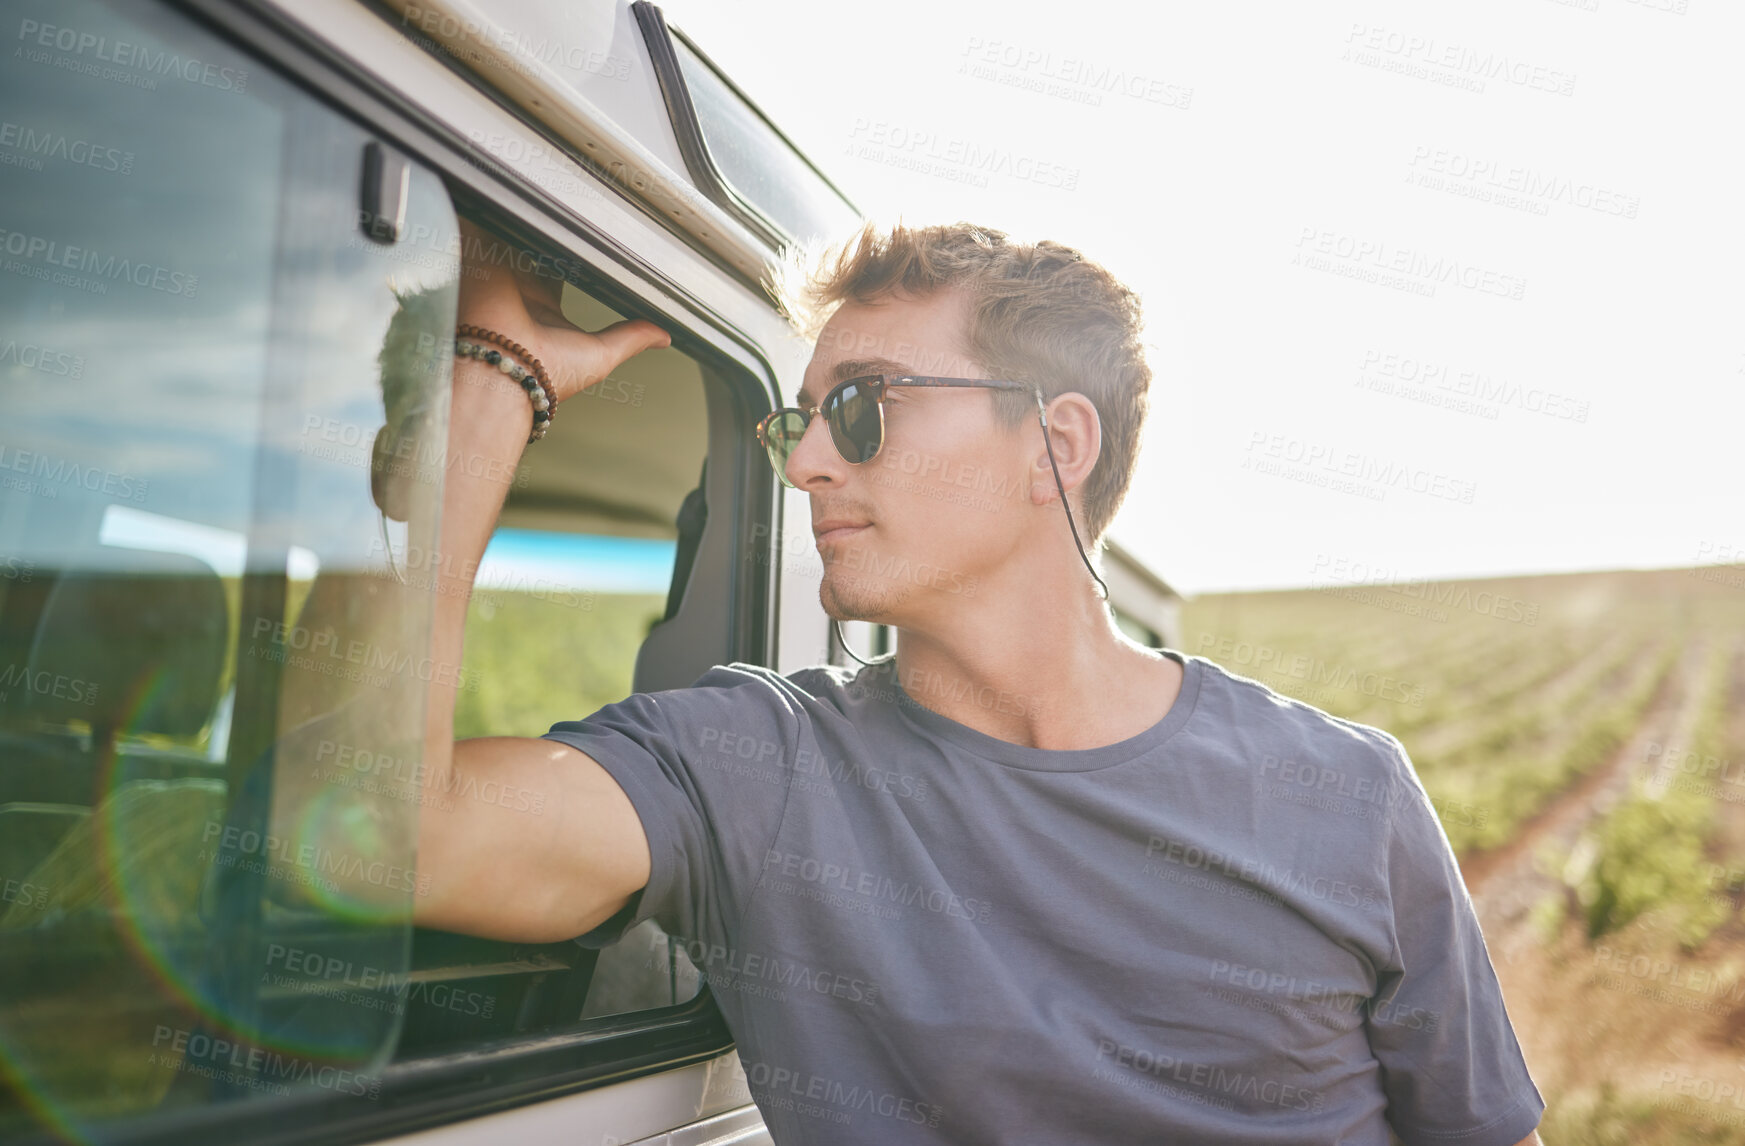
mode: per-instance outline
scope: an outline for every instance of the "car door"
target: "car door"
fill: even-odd
[[[771,656],[775,572],[756,553],[755,527],[774,518],[773,483],[747,432],[775,389],[755,343],[687,289],[684,249],[652,239],[603,182],[593,221],[562,210],[522,172],[481,163],[463,128],[431,123],[417,99],[380,93],[247,13],[99,0],[28,0],[12,7],[16,44],[0,71],[0,623],[0,1138],[18,1140],[339,1142],[459,1134],[530,1141],[756,1141],[758,1123],[724,1023],[677,941],[646,928],[597,956],[572,944],[503,944],[412,928],[420,744],[426,691],[437,677],[458,685],[460,734],[536,734],[632,691],[688,683],[701,664]],[[516,472],[470,608],[465,664],[432,661],[429,626],[443,477],[466,460],[444,454],[456,282],[463,271],[462,216],[483,226],[492,252],[564,281],[564,309],[583,325],[643,313],[674,331],[674,348],[640,359],[582,398]],[[495,789],[439,793],[543,815],[542,794]],[[325,732],[340,711],[367,714],[368,734]]]

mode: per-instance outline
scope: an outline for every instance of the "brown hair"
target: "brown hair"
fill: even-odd
[[[972,297],[966,342],[972,356],[995,377],[1036,385],[1050,398],[1066,392],[1080,392],[1092,402],[1101,423],[1102,445],[1098,461],[1082,488],[1083,525],[1091,542],[1104,534],[1130,485],[1149,402],[1150,372],[1140,342],[1141,315],[1138,297],[1101,266],[1070,247],[1050,241],[1018,243],[999,230],[961,223],[910,228],[898,223],[887,230],[870,223],[845,242],[821,254],[797,252],[778,270],[770,288],[795,328],[815,340],[833,311],[845,301],[868,303],[895,297],[923,298],[944,290],[966,290]],[[1035,415],[1035,398],[1014,392],[991,392],[999,418],[1010,426]]]

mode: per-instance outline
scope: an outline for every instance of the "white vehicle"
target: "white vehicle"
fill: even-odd
[[[10,0],[0,70],[0,1060],[0,1140],[15,1141],[767,1143],[725,1025],[683,944],[645,924],[613,948],[500,943],[414,928],[405,907],[420,892],[413,846],[424,689],[438,675],[461,684],[456,735],[534,734],[636,691],[685,686],[713,664],[744,660],[790,670],[842,656],[822,611],[805,495],[779,486],[751,433],[760,416],[795,394],[807,356],[758,283],[784,245],[850,231],[858,211],[655,6],[613,0]],[[517,471],[473,601],[464,666],[431,660],[429,576],[443,561],[436,507],[449,458],[441,450],[463,218],[527,273],[562,279],[564,313],[589,330],[622,315],[651,318],[674,337],[574,400]],[[1107,577],[1124,628],[1152,644],[1179,643],[1168,586],[1116,551]],[[292,846],[268,830],[270,808],[301,777],[318,779],[341,843]],[[295,742],[308,720],[347,705],[375,722],[369,743]],[[326,594],[355,625],[301,625],[311,594]],[[863,656],[889,649],[890,633],[859,623],[844,626]],[[539,810],[538,793],[456,791],[452,796]],[[383,894],[367,903],[335,890],[338,875],[365,879]]]

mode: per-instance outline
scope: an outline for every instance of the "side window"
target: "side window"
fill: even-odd
[[[442,484],[458,246],[457,223],[442,183],[169,9],[88,0],[26,0],[7,6],[8,51],[0,61],[0,882],[0,1138],[41,1123],[83,1141],[109,1123],[309,1091],[367,1103],[424,984],[408,972],[417,773],[429,679],[458,668],[429,662],[430,602],[404,576],[409,555],[434,545]],[[360,188],[374,188],[382,212],[360,229]],[[420,242],[381,242],[394,225]]]
[[[464,687],[457,699],[456,736],[539,735],[559,721],[579,719],[636,691],[639,662],[652,631],[676,617],[695,563],[707,518],[705,461],[709,448],[709,385],[703,365],[677,348],[644,352],[594,386],[564,402],[547,438],[525,452],[476,579],[465,635]],[[543,1023],[570,1022],[683,1003],[696,995],[701,983],[682,946],[649,920],[597,955],[568,944],[546,949],[547,979],[568,979],[569,987],[537,986]],[[624,317],[585,290],[567,281],[562,292],[565,316],[584,329],[597,330]],[[527,1009],[517,980],[482,975],[468,986],[484,1009],[500,1014],[507,997]],[[510,952],[476,942],[442,973],[462,977],[467,966],[500,966]],[[514,1016],[504,1014],[499,1023],[449,1024],[443,1035],[452,1040],[532,1028],[503,1026]],[[544,812],[541,793],[503,792],[490,797],[532,816]],[[555,274],[562,260],[516,251],[522,269]],[[419,951],[451,949],[456,940],[419,932]],[[467,251],[468,258],[490,257],[491,251]]]
[[[675,585],[681,551],[691,559],[704,524],[703,463],[708,451],[708,423],[703,374],[698,362],[679,350],[668,348],[639,354],[606,379],[564,402],[547,438],[526,451],[478,575],[469,613],[465,652],[469,686],[457,699],[457,736],[540,735],[557,721],[574,720],[631,694],[638,651],[652,628],[676,610],[683,583]],[[623,317],[582,290],[565,284],[565,316],[585,329],[598,329]]]

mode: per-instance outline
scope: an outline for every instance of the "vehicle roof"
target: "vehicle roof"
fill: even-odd
[[[398,0],[387,0],[408,36],[476,75],[608,178],[616,188],[752,281],[761,281],[780,244],[718,203],[682,148],[673,120],[683,110],[671,107],[631,0]],[[793,152],[818,178],[801,193],[832,205],[846,223],[858,218],[858,212],[796,147]],[[789,148],[793,143],[723,74],[728,88]]]

